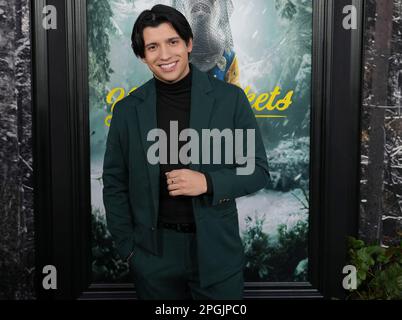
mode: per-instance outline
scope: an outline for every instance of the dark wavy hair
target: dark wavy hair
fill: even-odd
[[[151,10],[146,10],[141,13],[135,22],[133,28],[131,38],[133,52],[137,57],[144,58],[145,56],[144,49],[145,51],[144,45],[143,30],[147,27],[156,27],[163,23],[170,23],[178,34],[185,42],[187,46],[191,37],[193,39],[193,34],[190,26],[184,15],[180,12],[172,7],[159,4],[154,6]]]

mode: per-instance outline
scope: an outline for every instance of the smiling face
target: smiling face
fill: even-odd
[[[191,37],[187,45],[183,39],[177,33],[170,23],[163,23],[156,27],[146,27],[143,32],[144,46],[144,50],[145,56],[142,60],[159,80],[168,83],[173,83],[178,81],[185,77],[189,72],[189,59],[188,55],[192,50],[192,40]]]

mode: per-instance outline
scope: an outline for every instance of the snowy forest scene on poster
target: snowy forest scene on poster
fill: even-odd
[[[158,3],[174,6],[187,17],[194,33],[194,47],[189,60],[203,71],[242,88],[246,93],[262,134],[272,181],[265,188],[253,194],[236,199],[241,236],[246,256],[245,280],[261,282],[308,281],[308,239],[310,139],[311,77],[312,53],[312,0],[204,0],[200,1],[182,0],[151,1],[141,0],[88,0],[87,14],[88,28],[89,96],[90,116],[92,234],[92,269],[93,281],[118,283],[129,281],[128,265],[120,260],[106,227],[105,212],[102,199],[102,169],[107,135],[114,104],[150,79],[152,75],[147,66],[134,56],[131,46],[131,33],[134,22],[140,13]]]

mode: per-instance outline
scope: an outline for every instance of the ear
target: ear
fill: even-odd
[[[192,38],[190,38],[188,43],[187,45],[187,49],[188,53],[191,53],[193,48],[193,42]]]

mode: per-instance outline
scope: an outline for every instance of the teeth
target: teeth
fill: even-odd
[[[167,69],[171,68],[172,67],[177,63],[176,62],[166,65],[161,65],[162,68]]]

